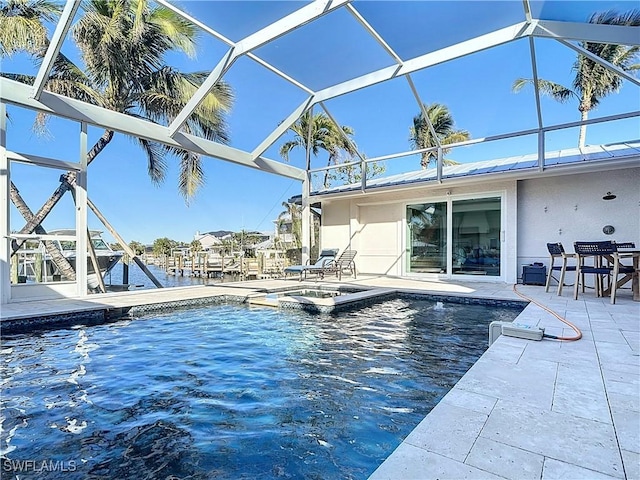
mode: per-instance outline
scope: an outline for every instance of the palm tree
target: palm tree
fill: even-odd
[[[348,140],[354,133],[353,129],[348,126],[341,126],[342,133],[331,119],[325,114],[321,112],[312,116],[311,112],[307,111],[289,128],[294,134],[294,139],[286,142],[280,147],[280,154],[285,161],[289,161],[289,154],[295,148],[300,147],[306,150],[309,137],[309,132],[311,128],[311,140],[310,147],[312,155],[317,157],[321,150],[327,151],[328,155],[327,166],[336,165],[341,153],[345,153],[353,158],[357,151],[354,141]],[[329,171],[327,170],[324,177],[324,186],[328,187]],[[310,169],[310,157],[305,168]]]
[[[583,55],[579,55],[571,68],[575,73],[571,88],[543,79],[537,79],[538,90],[543,94],[548,95],[563,104],[571,99],[577,99],[582,122],[588,119],[588,112],[597,107],[601,99],[613,93],[618,92],[622,85],[622,79],[618,74],[587,57]],[[580,42],[581,47],[624,71],[634,71],[640,69],[640,64],[636,63],[640,51],[640,47],[588,42]],[[602,24],[622,26],[640,26],[640,10],[636,9],[620,14],[613,10],[592,14],[588,22],[594,24]],[[514,83],[512,88],[514,92],[519,92],[526,84],[533,84],[534,80],[530,79],[519,78]],[[580,128],[578,143],[579,147],[584,147],[586,139],[586,126],[583,122]]]
[[[45,26],[46,22],[53,22],[60,14],[61,8],[59,3],[47,0],[9,0],[0,7],[0,58],[8,57],[18,52],[25,51],[32,54],[36,54],[43,51],[48,44],[47,30]]]
[[[147,0],[92,0],[83,4],[84,14],[72,29],[72,36],[79,50],[87,71],[82,71],[61,54],[57,59],[46,85],[48,90],[103,106],[116,111],[160,123],[169,123],[178,114],[206,77],[206,72],[183,73],[163,64],[164,55],[171,51],[181,51],[189,55],[193,54],[197,32],[194,26],[167,8],[150,6]],[[204,177],[199,155],[183,150],[136,138],[146,154],[149,174],[153,182],[164,181],[167,155],[177,156],[180,160],[179,190],[188,201],[203,183]],[[230,87],[225,82],[218,82],[211,92],[185,123],[184,131],[225,144],[228,140],[223,114],[230,109],[233,99]],[[0,9],[0,25],[4,26],[1,38],[3,43],[2,52],[15,52],[20,43],[11,39],[22,38],[22,49],[41,59],[44,51],[35,51],[32,41],[19,35],[23,21],[20,12],[37,24],[49,19],[49,3],[43,0],[9,0],[14,9]],[[75,182],[75,173],[69,172],[60,186],[36,215],[30,212],[12,183],[11,198],[28,222],[20,233],[31,233],[40,224],[62,196]],[[88,164],[108,145],[114,135],[113,130],[106,130],[88,154]],[[3,74],[18,81],[33,82],[33,76]],[[29,4],[33,9],[19,9],[14,6]],[[43,13],[36,15],[31,10],[41,8]]]
[[[203,250],[203,248],[201,242],[198,240],[194,240],[190,242],[189,247],[192,253],[197,253]]]
[[[301,238],[301,230],[302,232],[301,224],[302,210],[300,206],[294,203],[283,202],[282,205],[284,211],[280,213],[277,219],[276,226],[278,233],[282,233],[281,230],[284,225],[290,224],[291,231],[286,233],[290,233],[293,240],[293,248],[300,249],[302,245]]]
[[[447,106],[438,103],[434,103],[430,105],[423,104],[440,145],[445,145],[468,140],[470,136],[469,132],[465,130],[456,130],[453,118]],[[422,112],[413,118],[413,125],[410,129],[410,136],[409,140],[413,149],[421,149],[438,146],[434,138]],[[431,162],[437,163],[437,153],[433,151],[421,153],[421,164],[422,168],[427,168]],[[445,159],[443,164],[447,165],[456,164],[455,160]],[[444,154],[448,153],[451,149],[443,149]]]

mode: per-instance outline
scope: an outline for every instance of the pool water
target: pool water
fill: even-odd
[[[432,301],[399,298],[358,310],[332,315],[322,315],[230,305],[176,311],[97,326],[55,330],[5,337],[1,349],[2,407],[2,478],[129,479],[183,478],[194,479],[285,478],[366,479],[470,367],[486,348],[490,321],[514,319],[520,309],[436,303]]]

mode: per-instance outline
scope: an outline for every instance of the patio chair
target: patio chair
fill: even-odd
[[[610,282],[610,277],[613,271],[613,267],[609,264],[605,265],[602,260],[611,259],[614,252],[616,252],[616,248],[612,241],[598,241],[594,242],[574,242],[574,249],[576,257],[576,263],[577,267],[574,291],[574,300],[578,298],[579,285],[582,284],[582,291],[584,294],[585,286],[585,274],[594,274],[594,287],[597,296],[602,296],[604,291],[603,280],[606,277]],[[591,263],[589,266],[585,261],[591,257]]]
[[[561,242],[555,243],[547,243],[547,247],[550,255],[550,268],[546,279],[545,292],[549,292],[550,282],[552,277],[553,271],[560,271],[560,277],[558,281],[557,295],[561,296],[564,283],[565,275],[567,271],[576,271],[576,265],[568,265],[568,258],[575,259],[575,254],[566,253]],[[555,259],[561,259],[561,264],[555,265]]]
[[[292,265],[284,268],[283,270],[285,277],[289,274],[299,274],[299,281],[301,281],[305,278],[309,272],[319,274],[334,261],[338,253],[338,249],[323,249],[320,253],[320,255],[314,264],[298,265]]]
[[[324,278],[324,275],[328,273],[335,273],[340,281],[343,273],[348,272],[356,279],[356,269],[354,259],[357,253],[357,250],[345,250],[340,256],[330,263],[318,273],[321,278]]]
[[[622,285],[633,279],[633,275],[637,275],[636,270],[638,263],[638,253],[629,251],[625,252],[625,250],[636,248],[634,242],[616,243],[614,242],[613,244],[616,251],[612,255],[613,265],[611,286],[610,287],[610,303],[615,305],[615,302],[617,291]],[[621,263],[621,259],[629,259],[634,264],[630,265]],[[618,280],[619,275],[625,275],[622,279]]]

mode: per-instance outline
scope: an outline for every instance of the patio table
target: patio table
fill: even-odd
[[[623,250],[616,253],[620,262],[624,259],[632,259],[633,273],[627,274],[616,282],[617,286],[615,287],[618,289],[630,281],[632,282],[633,301],[640,301],[640,250]],[[609,287],[602,292],[603,296],[611,296],[611,284]],[[603,255],[612,265],[614,261],[613,255]]]

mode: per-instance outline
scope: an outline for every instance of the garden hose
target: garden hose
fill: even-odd
[[[554,311],[537,301],[518,291],[517,288],[517,284],[514,284],[513,287],[514,292],[521,297],[533,303],[544,310],[549,313],[563,323],[567,325],[575,331],[576,335],[572,337],[561,337],[552,335],[544,334],[543,337],[557,340],[570,341],[576,341],[582,338],[582,333],[579,328],[564,318]]]

